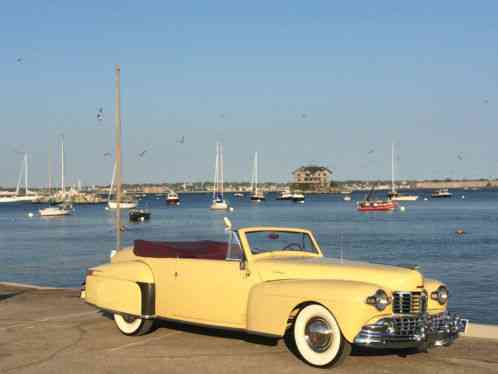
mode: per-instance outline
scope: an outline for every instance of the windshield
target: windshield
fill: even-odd
[[[319,254],[310,236],[306,233],[298,232],[274,231],[258,231],[256,232],[249,232],[245,234],[250,246],[252,254],[259,254],[279,251],[298,252],[305,252],[315,254]]]

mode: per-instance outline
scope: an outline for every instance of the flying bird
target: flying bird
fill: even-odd
[[[143,157],[147,151],[148,150],[145,150],[143,151],[138,154],[140,156],[138,157]]]
[[[182,144],[184,144],[185,138],[183,135],[178,141],[177,139],[177,143]]]
[[[18,64],[22,64],[24,61],[22,57],[17,57],[16,61]]]
[[[104,157],[109,156],[111,156],[111,153],[109,152],[105,152],[104,155]]]
[[[96,117],[98,122],[100,123],[98,124],[101,124],[104,118],[104,114],[103,109],[101,106],[98,110],[97,115]]]
[[[368,154],[373,154],[375,151],[372,149],[368,151]]]
[[[306,113],[302,113],[301,116],[301,118],[304,118],[302,119],[307,118],[307,114]]]
[[[489,102],[488,98],[487,100],[486,98],[483,102],[486,104]]]
[[[457,155],[457,157],[459,160],[463,160],[463,156],[461,153]]]

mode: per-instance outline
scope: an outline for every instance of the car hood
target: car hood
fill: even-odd
[[[392,291],[413,291],[423,287],[423,277],[421,273],[415,270],[401,267],[335,259],[323,257],[318,258],[300,257],[280,257],[276,256],[271,258],[257,259],[254,263],[258,272],[264,281],[288,279],[309,279],[348,280],[375,284],[383,288],[388,288]]]

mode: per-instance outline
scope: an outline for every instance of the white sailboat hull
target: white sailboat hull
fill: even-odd
[[[4,197],[0,197],[0,203],[10,203],[27,202],[31,202],[39,197],[35,195],[31,195],[33,196],[14,196]]]
[[[210,207],[210,209],[215,210],[228,210],[229,208],[229,207],[228,203],[224,201],[222,202],[218,202],[214,201]]]
[[[402,196],[392,197],[391,200],[396,201],[415,201],[419,198],[418,197],[417,195],[400,195]]]
[[[138,202],[134,201],[130,202],[121,202],[120,205],[120,209],[129,209],[136,208],[138,204]],[[108,203],[107,205],[109,209],[117,209],[117,202],[115,201],[108,201]]]
[[[55,207],[48,207],[50,208],[40,209],[39,212],[40,216],[48,217],[51,216],[63,216],[72,214],[72,209],[66,209]]]

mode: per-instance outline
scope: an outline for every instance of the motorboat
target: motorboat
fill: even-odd
[[[449,198],[453,195],[452,194],[448,189],[438,189],[440,190],[433,191],[431,195],[432,198]]]
[[[166,203],[170,205],[178,205],[180,204],[180,200],[179,196],[176,192],[172,191],[169,191],[166,197]]]
[[[240,192],[237,192],[233,193],[234,198],[235,197],[237,197],[241,198],[245,196],[244,193]]]
[[[292,193],[292,197],[291,198],[293,202],[303,203],[305,199],[305,197],[303,193],[298,191],[296,191]]]
[[[290,190],[288,188],[280,192],[278,198],[277,196],[277,200],[292,200],[293,195]]]
[[[144,209],[131,209],[129,212],[129,220],[132,222],[142,222],[148,220],[150,220],[151,214],[150,210]]]
[[[343,198],[344,201],[351,201],[352,198],[351,195],[345,195]]]
[[[64,204],[59,204],[54,206],[50,206],[46,208],[38,210],[41,217],[48,217],[63,216],[70,215],[73,213],[73,209],[72,205],[67,203],[62,203]]]

